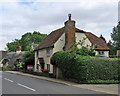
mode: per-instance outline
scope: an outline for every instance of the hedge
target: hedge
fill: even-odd
[[[96,80],[118,80],[118,76],[119,77],[118,74],[119,71],[120,73],[120,68],[119,64],[120,66],[119,59],[117,58],[105,58],[97,57],[85,56],[77,55],[74,53],[72,53],[64,51],[60,51],[53,54],[53,55],[51,59],[51,64],[55,65],[56,66],[61,69],[62,73],[64,78],[73,79],[79,80],[79,81]]]
[[[109,58],[120,58],[120,56],[113,55],[109,55]]]

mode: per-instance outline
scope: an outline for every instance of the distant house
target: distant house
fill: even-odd
[[[14,64],[21,63],[22,55],[25,53],[21,51],[21,46],[19,44],[17,47],[17,51],[15,52],[7,52],[3,59],[0,61],[0,65],[4,66],[5,67],[12,67]]]
[[[0,51],[0,60],[2,60],[7,53],[7,51]]]
[[[109,49],[105,43],[104,40],[98,37],[92,33],[90,32],[86,32],[82,30],[75,27],[75,21],[73,20],[71,20],[71,16],[69,13],[69,21],[68,19],[65,23],[65,26],[56,30],[51,32],[35,49],[34,52],[35,50],[35,60],[34,71],[41,72],[41,69],[48,69],[49,71],[49,73],[53,73],[55,69],[53,65],[51,64],[50,63],[50,59],[53,54],[58,51],[64,50],[65,51],[71,50],[70,48],[74,43],[73,37],[74,39],[75,37],[75,41],[78,42],[80,41],[78,40],[83,40],[83,38],[86,38],[83,45],[84,46],[90,45],[89,46],[93,45],[95,48],[96,55],[101,55],[107,57],[109,57]],[[79,45],[76,47],[81,48],[81,46]]]
[[[7,53],[7,51],[0,51],[0,67],[4,66],[1,64],[1,62],[6,55]]]

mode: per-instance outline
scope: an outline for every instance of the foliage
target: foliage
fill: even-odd
[[[16,49],[18,45],[20,42],[20,40],[18,39],[16,39],[11,42],[9,43],[8,41],[7,46],[9,51],[16,51]]]
[[[118,84],[119,82],[119,80],[88,80],[82,83],[89,84]]]
[[[120,49],[120,24],[117,25],[117,26],[113,28],[113,33],[111,33],[112,40],[114,41],[115,45],[116,48],[119,49]]]
[[[120,56],[113,55],[109,55],[109,58],[120,58]]]
[[[87,55],[94,56],[95,56],[95,53],[93,49],[89,49],[86,47],[81,47],[83,48],[78,49],[80,48],[75,48],[69,52],[72,53],[76,53],[78,55],[89,56]]]
[[[23,68],[23,65],[19,63],[17,65],[16,63],[13,67],[14,70],[18,70]]]
[[[105,38],[101,35],[100,34],[100,38],[103,39],[105,43],[106,43],[106,42]]]
[[[22,61],[24,65],[23,65],[25,69],[27,69],[27,65],[34,65],[34,51],[27,51],[27,53],[26,51],[22,57]]]
[[[21,45],[22,49],[22,51],[30,51],[32,48],[32,44],[39,44],[47,35],[46,34],[42,34],[38,32],[34,31],[33,33],[27,32],[29,33],[24,33],[26,34],[22,35],[21,39],[16,39],[9,43],[7,43],[8,50],[11,51],[16,51],[16,49],[19,43]]]
[[[2,70],[3,71],[10,71],[14,69],[11,67],[4,67],[3,65]]]
[[[77,38],[72,39],[74,40],[74,43],[71,47],[72,51],[71,49],[70,53],[75,53],[79,55],[83,55],[86,56],[90,55],[91,56],[95,56],[96,52],[95,54],[94,47],[93,43],[92,45],[86,45],[85,47],[85,40],[88,39],[84,37],[81,41],[80,39],[79,42],[75,42],[75,39]],[[79,45],[83,47],[80,48],[76,47]]]
[[[95,57],[87,56],[77,55],[74,53],[67,52],[61,51],[58,52],[54,53],[51,59],[51,64],[55,65],[56,66],[61,69],[62,73],[64,78],[77,79],[78,81],[82,81],[83,83],[83,81],[92,80],[118,80],[118,71],[120,71],[120,70],[117,70],[120,68],[117,57],[116,59],[110,58],[105,58]]]
[[[107,44],[107,45],[110,49],[110,51],[109,55],[116,55],[117,51],[117,47],[116,49],[114,42],[113,44],[110,39],[108,43]]]

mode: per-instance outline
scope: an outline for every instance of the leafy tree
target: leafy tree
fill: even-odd
[[[113,29],[113,33],[111,33],[112,40],[113,40],[116,48],[119,49],[120,49],[120,21],[119,24],[115,27]]]
[[[48,35],[46,34],[42,34],[38,32],[34,31],[33,33],[27,32],[29,33],[24,33],[26,34],[22,35],[21,39],[16,39],[13,41],[9,43],[7,43],[8,50],[11,51],[16,51],[16,49],[19,43],[21,45],[22,49],[22,51],[30,51],[32,48],[32,44],[38,44]]]
[[[27,65],[34,65],[34,51],[26,51],[22,57],[22,61],[25,69],[27,69]]]
[[[18,39],[16,39],[11,42],[9,43],[8,41],[7,46],[9,51],[16,51],[16,49],[18,45],[20,42],[20,40]]]
[[[116,55],[116,50],[117,50],[114,43],[111,42],[113,41],[109,40],[109,43],[108,41],[107,45],[110,49],[110,53],[108,54],[112,55]]]
[[[105,43],[106,43],[106,42],[105,38],[101,35],[100,34],[100,38],[103,39]]]

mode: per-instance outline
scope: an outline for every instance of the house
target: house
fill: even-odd
[[[16,52],[7,52],[3,59],[0,61],[0,65],[1,65],[5,67],[12,67],[14,64],[21,63],[22,55],[25,53],[21,51],[21,46],[19,45],[18,44]]]
[[[2,60],[6,54],[8,52],[6,51],[0,51],[0,60]]]
[[[0,51],[0,62],[1,62],[6,55],[7,53],[7,51]],[[0,67],[4,66],[0,63]]]
[[[42,69],[48,69],[49,71],[49,73],[53,73],[54,71],[55,70],[53,65],[51,64],[50,63],[50,59],[53,54],[58,51],[64,50],[65,51],[71,50],[70,46],[71,47],[74,43],[74,40],[73,40],[75,37],[75,41],[78,42],[83,39],[86,38],[83,44],[83,46],[88,46],[89,44],[89,46],[93,45],[95,47],[96,55],[101,55],[107,57],[109,57],[109,49],[105,43],[104,40],[98,37],[92,33],[90,32],[86,32],[82,30],[75,27],[75,21],[73,20],[71,20],[71,14],[69,14],[69,21],[68,19],[65,23],[65,26],[56,30],[51,32],[35,49],[34,52],[35,50],[35,60],[34,71],[38,72],[42,72],[41,68]],[[79,45],[76,47],[81,48],[81,46]]]

